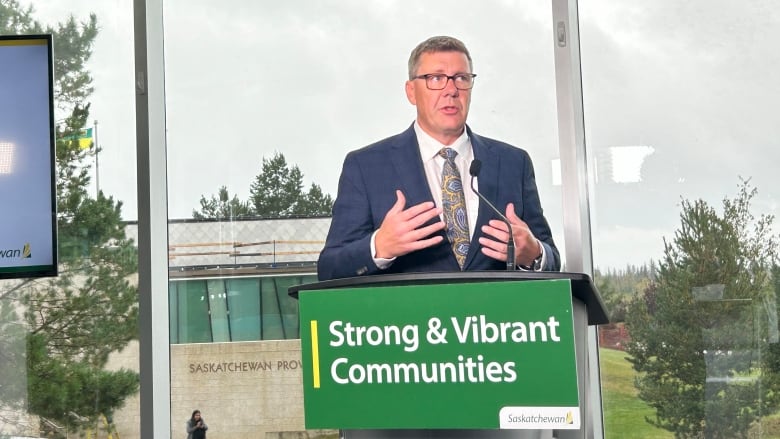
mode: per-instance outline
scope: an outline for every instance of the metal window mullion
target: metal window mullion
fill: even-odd
[[[580,272],[593,276],[592,246],[590,216],[588,160],[585,135],[577,0],[551,0],[552,5],[558,125],[562,186],[565,253],[565,271]],[[604,433],[601,397],[597,331],[596,326],[588,326],[588,357],[587,396],[589,411],[583,420],[586,435],[577,437],[604,438]]]
[[[138,207],[139,305],[140,436],[146,438],[171,438],[169,305],[168,288],[167,170],[166,165],[163,38],[163,9],[162,0],[133,0],[134,18],[136,119],[137,185]]]

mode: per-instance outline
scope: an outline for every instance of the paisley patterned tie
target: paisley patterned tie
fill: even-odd
[[[454,254],[462,271],[469,250],[470,242],[465,197],[460,174],[454,160],[458,152],[450,148],[443,148],[439,153],[445,160],[442,173],[442,203],[444,219],[447,227],[447,236],[452,246]]]

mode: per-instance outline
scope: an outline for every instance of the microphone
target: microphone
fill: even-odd
[[[470,166],[469,172],[471,176],[471,188],[474,193],[492,209],[507,226],[509,231],[509,240],[507,244],[507,255],[506,268],[508,271],[512,271],[516,270],[515,257],[515,249],[512,225],[506,217],[485,197],[478,191],[474,188],[474,178],[478,176],[481,170],[481,161],[477,159],[474,159]]]

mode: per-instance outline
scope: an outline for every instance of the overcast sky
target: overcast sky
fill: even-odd
[[[553,163],[558,156],[551,10],[547,1],[466,1],[338,0],[301,2],[178,0],[165,2],[166,87],[170,218],[188,218],[202,194],[213,195],[221,185],[246,199],[252,178],[259,172],[261,160],[279,150],[304,173],[306,186],[315,181],[334,196],[342,161],[347,152],[404,130],[414,119],[414,108],[407,102],[403,90],[408,54],[417,43],[432,35],[447,34],[461,38],[472,52],[477,78],[468,122],[475,132],[526,148],[534,160],[545,210],[562,246],[560,188],[553,185]],[[780,196],[775,169],[780,160],[780,126],[774,104],[780,97],[777,75],[780,58],[773,44],[780,39],[780,7],[771,1],[632,1],[582,0],[580,6],[586,132],[596,184],[592,196],[596,266],[617,267],[661,257],[663,236],[670,238],[678,223],[680,198],[703,198],[719,207],[721,198],[735,196],[739,176],[750,177],[757,188],[756,212],[776,213]],[[128,0],[49,0],[36,3],[37,17],[49,24],[71,12],[80,20],[95,11],[101,29],[90,65],[95,81],[91,118],[98,120],[100,188],[123,201],[125,218],[136,219],[132,3]],[[617,183],[612,180],[615,147],[640,147],[641,181]]]

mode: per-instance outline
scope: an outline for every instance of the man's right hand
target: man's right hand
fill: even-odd
[[[390,259],[438,244],[444,240],[442,236],[428,237],[432,234],[445,228],[445,223],[441,221],[421,227],[425,223],[443,213],[441,208],[436,208],[433,202],[424,202],[405,209],[406,200],[402,191],[396,189],[397,201],[387,213],[375,236],[376,258]]]

